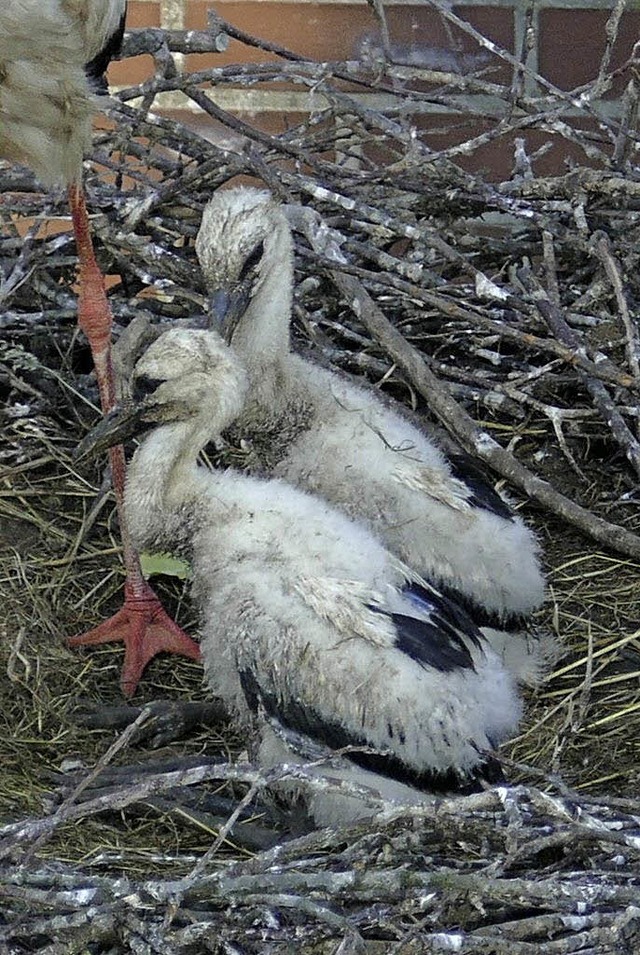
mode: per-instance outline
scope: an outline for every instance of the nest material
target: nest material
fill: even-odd
[[[391,812],[374,822],[337,833],[325,830],[273,847],[248,860],[208,868],[214,860],[209,853],[184,874],[110,877],[100,872],[110,860],[97,860],[93,874],[82,874],[59,863],[28,868],[17,881],[0,872],[0,896],[13,924],[0,932],[16,946],[31,942],[41,933],[58,946],[42,951],[86,951],[88,940],[101,951],[182,953],[211,952],[413,953],[450,951],[516,955],[580,952],[635,952],[640,941],[640,910],[637,906],[638,882],[637,806],[582,803],[522,786],[437,802],[434,806]],[[157,775],[148,785],[147,792],[176,784]],[[120,792],[119,806],[142,796],[140,785],[136,793]],[[96,811],[90,801],[85,812]]]
[[[0,169],[2,192],[0,387],[3,392],[0,508],[3,731],[0,751],[0,951],[229,952],[508,952],[637,951],[640,753],[638,518],[640,352],[636,320],[640,180],[633,159],[637,148],[635,62],[610,70],[623,4],[617,5],[608,22],[602,62],[590,87],[563,93],[495,47],[476,72],[436,72],[414,63],[392,64],[370,47],[358,61],[322,65],[278,49],[276,62],[212,68],[193,75],[177,73],[170,53],[215,50],[222,30],[252,46],[275,50],[217,20],[211,33],[134,32],[126,40],[125,55],[152,52],[156,76],[109,101],[109,128],[98,133],[87,182],[100,260],[111,277],[110,297],[119,329],[143,311],[157,322],[205,319],[205,299],[192,245],[203,206],[213,190],[239,175],[263,181],[284,201],[307,205],[296,239],[296,335],[319,358],[366,378],[445,428],[448,435],[489,466],[540,534],[551,587],[539,624],[557,630],[567,649],[552,678],[530,701],[521,736],[504,750],[513,787],[392,815],[344,833],[299,836],[265,796],[269,782],[240,761],[243,742],[210,710],[207,731],[134,758],[128,729],[110,748],[111,732],[77,723],[78,699],[117,705],[118,649],[70,653],[62,637],[89,627],[116,608],[122,576],[112,505],[99,471],[78,473],[69,455],[98,411],[88,352],[75,327],[73,239],[50,224],[66,212],[62,200],[46,199],[23,170]],[[272,84],[274,80],[314,91],[315,109],[305,121],[273,136],[213,104],[209,90]],[[145,698],[203,699],[199,667],[174,659],[154,661],[143,684]],[[176,121],[150,112],[158,92],[179,91],[224,125],[226,140],[209,141]],[[184,627],[198,629],[185,582],[166,577],[160,591]],[[502,180],[477,171],[503,143],[513,144],[513,169]],[[251,451],[239,439],[221,452],[221,461],[240,468]],[[443,4],[441,12],[453,33],[475,33]],[[469,139],[465,95],[481,113]],[[385,97],[385,112],[355,97],[362,91]],[[438,128],[424,118],[426,106],[439,108]],[[553,176],[543,172],[551,154],[557,159]],[[436,147],[446,126],[453,144]]]

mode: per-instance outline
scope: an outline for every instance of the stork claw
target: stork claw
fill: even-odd
[[[121,676],[121,688],[125,697],[132,697],[147,665],[159,652],[176,653],[196,661],[201,659],[199,645],[182,630],[167,614],[153,590],[145,583],[142,592],[134,593],[132,588],[125,583],[125,597],[124,606],[110,618],[88,632],[76,635],[67,640],[70,647],[97,645],[110,642],[121,641],[125,643],[125,658]]]

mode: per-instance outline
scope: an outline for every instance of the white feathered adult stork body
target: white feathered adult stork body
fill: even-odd
[[[0,158],[29,165],[46,185],[67,185],[79,261],[79,288],[78,321],[90,344],[103,408],[107,412],[116,402],[110,352],[112,317],[105,290],[104,279],[95,258],[81,177],[84,152],[90,142],[91,124],[106,67],[120,45],[125,23],[126,0],[2,0],[0,7]],[[126,570],[125,601],[121,611],[92,631],[72,638],[71,645],[93,644],[123,639],[127,648],[122,676],[123,691],[128,695],[134,691],[146,663],[160,651],[174,651],[198,660],[198,646],[166,615],[157,598],[142,577],[138,556],[130,543],[122,510],[125,470],[122,447],[110,450],[113,484],[118,504]]]

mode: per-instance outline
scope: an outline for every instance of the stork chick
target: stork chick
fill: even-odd
[[[372,748],[377,752],[353,754],[347,763],[370,770],[366,781],[393,797],[417,802],[421,789],[444,777],[461,782],[481,770],[484,750],[495,746],[515,731],[521,708],[514,681],[465,611],[391,555],[366,529],[323,501],[278,480],[262,480],[232,471],[210,471],[196,464],[199,451],[242,413],[248,383],[240,361],[214,332],[173,329],[154,341],[136,365],[135,383],[149,394],[137,407],[117,412],[94,430],[91,447],[117,440],[142,422],[153,427],[134,454],[128,472],[124,507],[136,546],[187,551],[192,563],[195,594],[203,609],[202,653],[207,682],[248,730],[257,722],[262,739],[261,758],[266,765],[283,757],[273,749],[274,725],[335,749],[351,745]],[[317,821],[344,819],[345,810],[324,804],[311,806]],[[364,811],[350,806],[349,818]]]
[[[364,520],[390,550],[419,573],[434,581],[464,605],[521,682],[535,683],[540,679],[550,652],[550,639],[524,633],[526,618],[541,605],[545,593],[536,538],[466,457],[445,456],[435,439],[371,390],[290,351],[290,335],[293,283],[293,247],[291,231],[282,207],[267,191],[242,187],[217,192],[205,209],[195,246],[211,301],[212,321],[243,361],[249,373],[250,394],[235,430],[250,443],[260,469],[324,497],[351,517]]]

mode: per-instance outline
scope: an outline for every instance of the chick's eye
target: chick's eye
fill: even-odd
[[[163,380],[144,375],[137,375],[134,380],[133,387],[133,395],[136,400],[140,400],[147,397],[155,392],[159,386],[163,383]]]
[[[248,276],[249,272],[257,267],[264,253],[264,242],[260,241],[244,261],[240,274],[240,280],[244,280]]]

